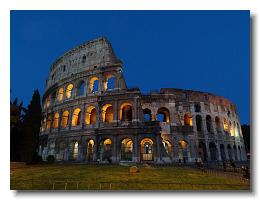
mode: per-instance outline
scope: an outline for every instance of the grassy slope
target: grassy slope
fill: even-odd
[[[102,183],[101,188],[104,189],[129,189],[166,189],[187,190],[197,189],[201,190],[205,189],[209,190],[214,189],[228,190],[249,189],[249,186],[238,180],[231,179],[224,176],[204,173],[196,169],[184,168],[176,167],[140,168],[140,172],[135,174],[129,173],[129,167],[115,165],[111,166],[107,165],[100,166],[82,165],[38,165],[36,166],[27,166],[26,168],[16,169],[11,172],[11,189],[51,189],[51,185],[49,181],[53,182],[53,180],[62,180],[66,179],[80,181],[79,185],[79,189],[100,189],[100,182],[109,182],[109,183]],[[69,183],[66,189],[76,189],[76,183]],[[55,188],[58,189],[64,189],[64,183],[56,183]],[[169,182],[172,183],[188,183],[188,184],[160,184]],[[222,185],[200,185],[197,184],[222,184]],[[196,186],[189,184],[193,182]],[[156,184],[151,184],[151,182],[156,182]],[[234,184],[232,185],[223,185],[224,184]],[[113,182],[111,186],[110,187],[110,182]],[[34,182],[31,181],[32,178]]]

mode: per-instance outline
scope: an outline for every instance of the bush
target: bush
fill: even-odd
[[[47,160],[48,163],[50,164],[54,163],[55,159],[56,158],[52,155],[48,155]]]

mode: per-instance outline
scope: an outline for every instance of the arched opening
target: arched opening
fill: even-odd
[[[47,99],[46,100],[46,106],[49,107],[51,102],[51,95],[48,95]]]
[[[144,120],[145,121],[152,121],[152,117],[151,110],[147,108],[145,108],[144,110],[143,108]]]
[[[98,91],[99,87],[98,88],[99,82],[99,81],[98,77],[92,77],[89,82],[89,91],[93,93]]]
[[[212,125],[211,116],[209,115],[206,116],[206,121],[207,131],[209,132],[213,132],[212,129]]]
[[[103,122],[107,122],[109,123],[113,122],[113,106],[111,104],[107,104],[103,106],[102,109],[102,116]]]
[[[233,158],[231,145],[229,143],[227,147],[229,159],[230,160],[234,159]]]
[[[69,110],[68,112],[67,110],[63,112],[62,117],[61,125],[64,129],[65,128],[68,126],[69,112]]]
[[[79,82],[77,86],[77,96],[81,96],[84,95],[84,85],[85,85],[83,80],[79,81]]]
[[[226,118],[223,118],[223,128],[225,132],[228,132],[228,124]]]
[[[59,114],[57,111],[54,116],[53,127],[54,128],[58,128],[59,124]]]
[[[85,122],[87,125],[92,124],[96,124],[97,115],[96,108],[93,106],[89,106],[86,111]]]
[[[58,98],[57,96],[58,101],[62,101],[63,99],[64,93],[64,89],[63,88],[59,88],[58,93]]]
[[[211,161],[216,161],[217,159],[217,151],[215,143],[211,142],[210,144],[209,142],[209,147],[210,151]]]
[[[73,84],[69,84],[66,89],[66,97],[69,98],[72,96]]]
[[[238,151],[239,155],[238,160],[241,161],[242,160],[241,157],[241,149],[239,145],[238,147]]]
[[[81,115],[81,110],[78,108],[76,108],[73,113],[72,120],[72,124],[70,124],[74,127],[75,126],[79,126],[80,125]]]
[[[170,113],[168,109],[164,107],[158,109],[156,119],[157,117],[157,121],[164,122],[165,122],[169,123],[170,121]]]
[[[41,129],[43,131],[45,131],[47,123],[46,118],[47,117],[44,117],[42,122]]]
[[[46,129],[49,130],[51,126],[51,115],[48,115],[47,118],[47,124]]]
[[[58,148],[58,154],[57,157],[58,155],[57,160],[64,160],[65,146],[66,148],[65,142],[61,141],[60,143],[59,141]]]
[[[89,162],[93,161],[94,149],[94,140],[92,139],[90,139],[87,144],[87,161]]]
[[[163,140],[162,142],[164,149],[163,147],[163,151],[162,154],[166,154],[167,157],[172,158],[172,147],[171,143],[167,140]]]
[[[201,115],[196,115],[196,123],[197,131],[200,132],[202,131],[202,119]]]
[[[146,138],[142,139],[142,140],[140,144],[141,144],[141,159],[144,161],[152,161],[153,159],[153,141],[149,138]]]
[[[127,121],[132,121],[132,105],[129,103],[123,103],[120,108],[120,119],[121,121],[125,121],[129,122]]]
[[[181,161],[186,162],[188,159],[188,150],[187,152],[188,143],[184,140],[180,140],[178,143],[179,146],[178,151],[179,149],[178,154],[180,155],[178,155],[180,160],[183,160]]]
[[[79,149],[79,145],[78,142],[76,142],[74,143],[73,154],[73,159],[76,160],[77,160],[78,156]]]
[[[111,139],[105,139],[104,141],[103,139],[103,143],[102,141],[100,146],[101,146],[100,156],[101,160],[102,161],[106,161],[111,162],[112,160],[112,143]]]
[[[203,161],[207,161],[207,153],[206,146],[204,142],[199,142],[198,154],[199,156],[202,160]]]
[[[184,118],[184,125],[187,126],[192,126],[192,117],[190,113],[185,113]]]
[[[229,122],[230,134],[233,138],[234,135],[235,137],[234,132],[233,126],[231,121]]]
[[[237,154],[237,149],[235,144],[233,147],[234,157],[234,158],[237,162],[238,159]]]
[[[115,84],[116,80],[115,76],[111,74],[110,74],[106,76],[104,83],[104,88],[105,92],[107,90],[113,90],[115,88]]]
[[[215,117],[215,121],[216,127],[217,132],[220,133],[221,131],[220,121],[219,117]]]
[[[133,141],[131,139],[127,138],[126,138],[122,140],[121,145],[121,155],[120,157],[121,161],[132,161],[133,145]]]
[[[226,160],[225,149],[224,145],[222,144],[220,144],[220,149],[221,157],[222,161],[225,161]]]
[[[195,103],[194,106],[195,113],[196,112],[201,112],[201,107],[199,103]]]

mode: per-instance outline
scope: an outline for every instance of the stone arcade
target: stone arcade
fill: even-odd
[[[233,103],[221,97],[209,93],[196,91],[168,88],[163,88],[158,92],[152,92],[148,94],[142,94],[138,88],[127,88],[123,74],[123,64],[115,55],[111,45],[107,39],[102,37],[88,42],[78,46],[69,51],[55,61],[50,70],[43,99],[42,125],[40,133],[40,142],[38,152],[45,160],[48,155],[54,155],[56,161],[77,162],[110,162],[114,163],[125,162],[171,163],[178,162],[194,162],[199,156],[202,160],[210,162],[231,159],[238,161],[246,161],[246,156],[242,134],[236,107]]]

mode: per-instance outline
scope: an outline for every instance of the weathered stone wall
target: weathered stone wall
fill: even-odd
[[[45,160],[48,155],[54,155],[56,160],[65,161],[96,162],[154,162],[158,163],[187,162],[195,162],[195,159],[201,158],[205,161],[220,161],[228,159],[239,161],[245,161],[246,157],[239,119],[235,105],[227,99],[205,92],[167,88],[146,95],[142,94],[138,88],[127,88],[122,71],[122,63],[117,59],[109,42],[104,38],[100,38],[79,46],[66,53],[52,65],[43,99],[43,117],[40,138],[39,153]],[[115,80],[113,89],[107,89],[108,81],[113,76]],[[93,80],[98,80],[98,89],[93,92]],[[73,84],[71,91],[67,88]],[[83,93],[79,92],[83,86]],[[63,113],[68,112],[68,117]],[[65,64],[67,69],[63,70]],[[63,93],[59,95],[62,88]],[[83,63],[83,56],[86,56]],[[90,118],[95,120],[90,122]],[[226,121],[224,130],[224,121]]]

